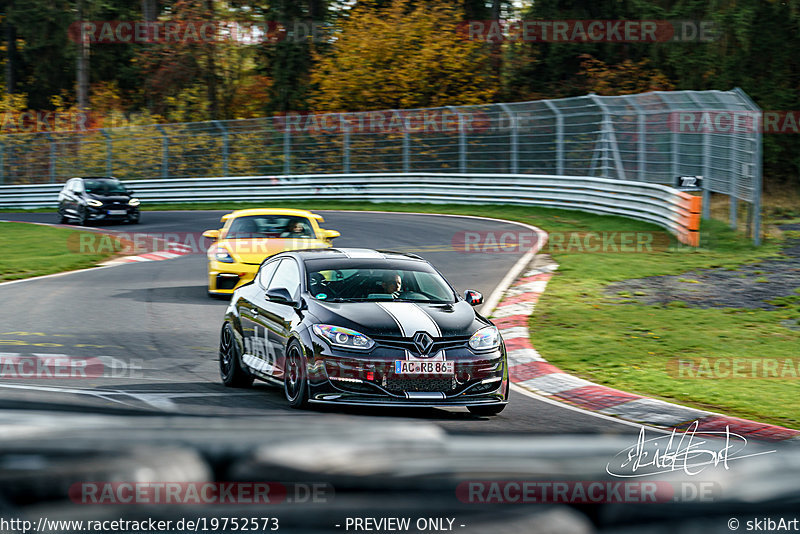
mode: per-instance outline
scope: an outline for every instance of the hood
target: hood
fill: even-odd
[[[481,327],[490,324],[486,320],[478,316],[470,305],[462,300],[452,304],[435,304],[400,302],[351,302],[339,303],[314,300],[309,305],[310,311],[323,323],[346,327],[368,335],[403,337],[412,337],[416,332],[423,331],[434,337],[470,336]]]
[[[247,239],[224,239],[215,244],[225,247],[237,262],[258,265],[266,258],[278,253],[290,250],[331,247],[328,243],[315,239],[291,238],[251,238]]]
[[[88,196],[95,199],[106,202],[114,202],[114,201],[126,203],[131,199],[131,195],[126,193],[116,193],[107,195],[96,193],[89,193]]]

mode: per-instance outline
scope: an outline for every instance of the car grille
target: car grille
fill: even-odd
[[[381,336],[372,335],[372,339],[380,346],[395,348],[409,351],[415,354],[419,354],[419,351],[411,337]],[[432,337],[433,343],[427,354],[427,355],[432,356],[443,350],[463,347],[467,345],[470,336],[459,336],[455,337]]]
[[[217,275],[216,282],[217,289],[222,290],[229,290],[234,289],[239,280],[238,276],[235,277],[231,276],[221,276]]]
[[[455,387],[455,383],[454,378],[450,377],[446,378],[399,378],[387,377],[384,387],[389,391],[398,393],[403,392],[447,392],[452,391]]]

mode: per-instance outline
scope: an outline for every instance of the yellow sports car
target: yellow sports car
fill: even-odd
[[[337,231],[320,228],[318,223],[324,221],[322,216],[305,210],[264,208],[237,210],[222,217],[221,222],[225,223],[221,229],[204,231],[203,236],[215,240],[206,253],[209,261],[208,276],[208,292],[210,296],[229,295],[238,287],[252,280],[263,260],[267,257],[283,251],[303,249],[328,248],[332,246],[332,239],[341,235]]]

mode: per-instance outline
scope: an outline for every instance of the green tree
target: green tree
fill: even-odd
[[[328,55],[317,55],[318,63],[312,76],[316,91],[313,101],[319,110],[376,110],[486,103],[492,101],[497,89],[497,82],[491,72],[488,47],[483,43],[466,39],[458,29],[463,17],[456,8],[445,3],[430,3],[411,8],[406,0],[398,0],[386,8],[359,7],[338,25],[335,40]]]

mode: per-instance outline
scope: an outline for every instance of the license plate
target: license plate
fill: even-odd
[[[416,374],[439,375],[454,375],[454,361],[421,361],[395,360],[395,374]]]
[[[127,214],[127,210],[108,210],[108,215],[125,215]]]

